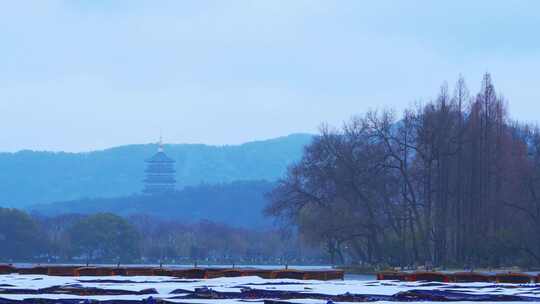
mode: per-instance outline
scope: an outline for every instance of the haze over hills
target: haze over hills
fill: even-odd
[[[144,160],[152,155],[158,149],[156,144],[122,146],[100,151],[78,153],[23,151],[12,153],[0,153],[0,206],[23,207],[31,205],[62,201],[78,200],[82,198],[101,198],[127,196],[139,193],[143,187],[142,183],[145,166]],[[198,144],[177,144],[165,145],[165,152],[176,161],[178,188],[194,185],[228,183],[240,180],[245,181],[265,180],[274,181],[284,173],[287,166],[296,160],[300,159],[303,147],[312,140],[312,134],[293,134],[288,136],[231,146],[213,146]]]
[[[140,194],[109,198],[84,199],[29,206],[26,208],[33,213],[48,216],[55,216],[63,214],[90,214],[102,212],[108,212],[123,216],[150,216],[168,220],[180,220],[184,223],[193,223],[203,220],[222,223],[237,227],[254,228],[268,227],[273,221],[263,215],[263,210],[266,205],[265,194],[272,190],[274,183],[260,180],[261,181],[238,181],[213,185],[205,184],[194,186],[188,186],[179,191],[152,196]]]

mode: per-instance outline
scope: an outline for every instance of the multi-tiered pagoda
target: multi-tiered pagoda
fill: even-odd
[[[163,151],[163,145],[160,139],[158,152],[144,162],[148,163],[145,172],[147,177],[144,179],[145,187],[143,192],[147,194],[160,194],[174,191],[176,182],[174,165],[175,161],[167,156]]]

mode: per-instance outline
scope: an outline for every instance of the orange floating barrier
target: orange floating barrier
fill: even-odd
[[[485,274],[474,272],[457,272],[450,275],[453,282],[463,283],[472,282],[492,282],[496,280],[493,276]]]
[[[229,277],[239,277],[243,274],[241,270],[235,269],[223,269],[221,270],[212,270],[206,271],[205,278],[212,279],[210,278]]]
[[[170,270],[163,268],[157,268],[155,269],[154,270],[154,275],[159,276],[173,276]]]
[[[440,282],[448,282],[452,281],[450,275],[438,272],[414,272],[416,273],[411,273],[406,276],[406,280],[409,281],[421,281]]]
[[[344,276],[344,272],[341,270],[313,270],[311,271],[306,271],[304,274],[303,279],[306,280],[343,280]]]
[[[189,279],[207,279],[223,277],[257,276],[267,279],[276,279],[285,278],[303,280],[335,280],[344,278],[344,272],[341,270],[310,270],[302,271],[294,269],[275,270],[248,268],[202,268],[180,269],[144,267],[121,267],[81,266],[74,265],[42,266],[38,266],[30,268],[16,268],[9,265],[0,265],[0,273],[7,273],[32,274],[56,276],[168,276]]]
[[[124,270],[123,276],[154,276],[154,270],[153,268],[139,267],[125,267]]]
[[[344,280],[344,278],[345,272],[342,270],[334,270],[330,271],[327,271],[326,274],[326,280]]]
[[[509,283],[524,284],[533,281],[540,282],[540,274],[535,277],[522,273],[501,273],[494,275],[472,272],[441,273],[441,272],[394,272],[391,271],[387,272],[381,272],[377,274],[377,279],[380,280],[421,281],[440,282],[455,282],[459,283],[472,282],[486,282]]]
[[[407,276],[408,274],[404,272],[399,272],[389,271],[387,272],[383,272],[377,273],[377,280],[392,280],[405,281],[407,280]]]
[[[52,276],[77,276],[77,269],[81,267],[75,266],[51,266],[53,267],[48,267],[47,275]]]
[[[531,282],[533,278],[529,275],[522,273],[501,273],[495,275],[495,281],[498,283],[519,283],[523,284]]]
[[[114,271],[113,268],[103,267],[81,267],[76,270],[78,276],[110,276],[114,275]]]
[[[204,279],[206,275],[206,270],[201,268],[193,268],[191,269],[169,269],[168,271],[170,276],[187,279]]]
[[[25,275],[47,275],[48,273],[48,267],[38,266],[34,267],[28,268],[18,268],[16,269],[17,273]]]
[[[9,274],[14,273],[16,272],[16,268],[11,265],[7,264],[0,264],[0,274]]]
[[[113,268],[112,271],[112,275],[115,276],[124,276],[126,275],[126,271],[125,268],[117,267],[118,268]]]
[[[304,271],[292,270],[277,270],[279,271],[274,271],[273,274],[272,278],[281,279],[286,279],[284,278],[290,279],[294,279],[303,280],[304,278],[305,273]]]

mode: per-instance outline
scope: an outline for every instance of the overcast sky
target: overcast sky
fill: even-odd
[[[71,1],[0,1],[0,151],[16,151],[22,149],[80,151],[95,150],[118,145],[156,141],[161,131],[167,143],[233,144],[302,132],[315,132],[322,121],[338,126],[352,115],[372,109],[393,107],[400,110],[414,102],[429,100],[445,80],[451,86],[461,73],[473,92],[477,90],[483,73],[491,72],[497,89],[508,98],[512,117],[528,121],[537,121],[540,113],[540,1],[299,1],[291,0],[275,1],[107,1],[103,0]]]

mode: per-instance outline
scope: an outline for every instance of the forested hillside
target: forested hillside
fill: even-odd
[[[158,149],[154,143],[144,145],[132,145],[85,153],[62,153],[27,151],[22,151],[15,153],[0,153],[0,206],[8,206],[19,207],[56,201],[77,200],[83,198],[112,197],[136,194],[140,192],[145,168],[144,160],[152,155]],[[239,180],[261,180],[276,181],[285,171],[287,166],[301,157],[303,147],[310,142],[312,136],[305,134],[295,134],[289,136],[232,146],[213,146],[194,144],[165,145],[165,152],[176,161],[178,188],[190,185],[198,185],[202,183],[214,184]]]
[[[270,192],[276,184],[266,181],[240,181],[236,182],[211,185],[207,184],[195,186],[188,186],[177,192],[151,196],[142,194],[110,198],[83,199],[27,207],[33,214],[49,216],[58,216],[64,214],[89,214],[107,212],[125,216],[138,215],[142,214],[167,220],[176,220],[183,223],[193,223],[203,220],[207,220],[224,224],[235,227],[258,228],[271,227],[272,219],[263,216],[263,210],[266,204],[265,194]]]

